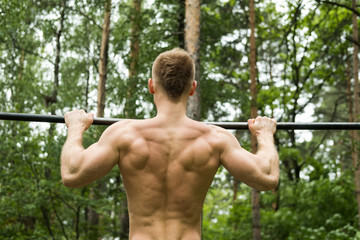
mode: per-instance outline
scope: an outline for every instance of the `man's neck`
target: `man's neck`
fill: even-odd
[[[168,100],[169,99],[157,99],[156,104],[157,111],[157,115],[156,118],[167,119],[167,121],[172,122],[177,122],[186,118],[186,99],[180,99],[182,100],[176,102]]]

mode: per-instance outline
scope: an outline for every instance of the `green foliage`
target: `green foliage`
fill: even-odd
[[[354,186],[351,174],[345,174],[334,180],[327,179],[323,178],[309,182],[305,181],[301,181],[295,186],[280,187],[282,201],[284,205],[275,212],[262,211],[262,222],[264,233],[264,239],[353,239],[357,233],[357,221],[354,212],[356,208],[356,202],[353,193]]]
[[[257,102],[260,114],[274,117],[279,121],[348,121],[347,79],[348,59],[352,58],[351,23],[351,12],[347,9],[316,1],[282,1],[256,0],[256,31],[258,86]],[[97,83],[104,1],[87,0],[67,1],[61,39],[59,85],[56,89],[54,83],[55,45],[63,1],[33,0],[16,1],[0,0],[0,109],[5,112],[49,113],[52,107],[58,115],[74,108],[83,108],[92,113],[96,108]],[[61,183],[59,156],[66,137],[65,126],[44,124],[0,121],[0,239],[89,239],[91,231],[88,221],[89,207],[95,209],[101,216],[101,223],[96,230],[102,238],[114,239],[119,236],[120,223],[118,219],[126,198],[119,172],[115,168],[109,175],[88,187],[76,190],[65,188]],[[281,182],[278,191],[261,193],[261,222],[263,239],[360,239],[352,174],[350,133],[343,131],[318,131],[308,132],[280,131],[275,135],[281,161]],[[105,116],[124,117],[126,111],[134,112],[137,119],[155,116],[156,110],[147,88],[147,81],[151,74],[152,62],[159,53],[183,45],[183,22],[185,5],[176,0],[166,1],[156,0],[151,3],[144,1],[140,21],[140,55],[135,77],[129,80],[131,16],[133,12],[130,1],[113,1],[107,83]],[[249,85],[248,1],[227,1],[205,0],[201,5],[200,59],[202,120],[246,121],[250,114]],[[250,189],[241,183],[234,190],[234,179],[221,167],[208,193],[203,212],[203,239],[251,239],[252,233]],[[105,127],[92,127],[85,133],[84,146],[89,146],[100,137]],[[250,149],[249,132],[234,131],[243,148]],[[48,99],[57,89],[57,98],[54,103]],[[129,88],[133,98],[127,99]],[[348,4],[345,0],[333,2]]]

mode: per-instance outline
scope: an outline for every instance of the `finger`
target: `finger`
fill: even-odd
[[[91,125],[93,123],[94,119],[94,114],[93,113],[89,113],[87,114],[88,116],[91,120]]]
[[[255,120],[256,119],[248,119],[248,126],[250,130],[254,125],[255,121]]]

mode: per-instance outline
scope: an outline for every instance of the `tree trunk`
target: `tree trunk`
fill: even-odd
[[[25,51],[23,50],[21,50],[20,63],[19,68],[19,72],[16,85],[15,84],[15,89],[13,95],[12,93],[13,99],[13,103],[15,107],[15,112],[19,112],[19,113],[23,112],[24,106],[21,101],[21,97],[20,95],[25,85],[23,81],[24,64],[25,60]]]
[[[359,85],[358,70],[359,66],[358,51],[358,45],[356,44],[358,41],[358,32],[357,15],[353,12],[353,38],[354,42],[353,46],[354,50],[353,57],[353,68],[354,90],[354,121],[357,122],[360,120],[359,115],[360,111],[359,106]],[[353,165],[355,172],[355,179],[356,195],[358,207],[359,227],[360,230],[360,166],[358,152],[359,136],[358,131],[354,131],[352,140],[353,139],[352,143],[353,147],[352,155],[353,161]],[[353,8],[355,11],[357,7],[357,0],[352,0]]]
[[[129,221],[128,204],[126,196],[125,199],[121,202],[122,206],[121,211],[119,216],[120,226],[120,233],[119,235],[120,239],[128,239],[129,235]],[[124,193],[125,195],[125,191],[123,191]]]
[[[352,75],[351,66],[351,60],[349,59],[348,58],[347,65],[346,79],[347,85],[347,95],[348,115],[349,122],[354,122],[353,107],[352,87],[351,84]],[[351,130],[350,132],[352,148],[352,158],[353,160],[356,156],[357,155],[354,148],[353,142],[354,136],[354,132],[355,134],[356,130]],[[352,164],[344,161],[344,159],[340,159],[343,160],[340,162],[342,171],[344,171],[350,168]]]
[[[58,89],[59,85],[60,73],[60,65],[61,43],[61,39],[65,17],[66,5],[66,0],[62,1],[60,16],[59,26],[56,32],[56,49],[54,67],[54,75],[53,90],[51,96],[44,96],[46,108],[50,108],[51,115],[55,115],[55,108],[54,104],[57,103]],[[53,240],[54,236],[53,231],[51,227],[51,219],[49,209],[49,204],[44,203],[40,207],[43,218],[46,224],[49,233]],[[48,132],[48,136],[47,145],[51,148],[50,146],[54,145],[54,135],[55,125],[50,125]],[[51,169],[48,167],[44,167],[44,177],[46,180],[50,179],[51,173]]]
[[[87,51],[86,60],[86,67],[85,76],[86,80],[85,85],[85,94],[84,105],[84,109],[85,111],[89,111],[89,93],[90,75],[90,64],[91,60],[90,53],[91,52],[90,47],[90,40],[91,39],[87,38],[86,43],[86,53]],[[87,21],[85,19],[86,31],[87,37],[89,34],[89,25]]]
[[[178,17],[177,22],[178,20],[178,46],[183,49],[185,48],[184,30],[185,28],[185,0],[178,0],[179,6],[179,10]]]
[[[67,0],[63,0],[62,3],[62,9],[60,15],[60,21],[59,26],[56,32],[56,49],[54,67],[54,75],[53,90],[51,95],[49,96],[44,96],[46,108],[50,107],[51,114],[55,116],[55,109],[52,105],[57,102],[58,89],[59,85],[59,81],[60,77],[59,78],[60,70],[60,61],[61,45],[61,41],[60,41],[62,34],[63,28],[63,24],[65,19],[66,1]],[[50,127],[50,131],[52,131],[52,127]]]
[[[195,77],[196,82],[197,81],[198,85],[197,89],[194,95],[189,98],[187,105],[187,115],[191,118],[195,120],[201,120],[201,110],[200,87],[200,61],[199,57],[200,37],[200,4],[199,0],[186,0],[185,3],[185,47],[186,51],[190,54],[193,59],[195,63],[195,70],[196,68]]]
[[[257,118],[257,89],[256,76],[257,72],[256,67],[256,53],[255,30],[255,19],[254,0],[250,0],[249,5],[249,20],[251,33],[250,36],[250,77],[251,81],[250,85],[251,95],[251,118]],[[252,189],[252,214],[253,218],[252,222],[253,228],[253,240],[261,240],[260,212],[260,194],[258,190]],[[251,142],[252,152],[256,153],[257,149],[257,144],[256,137],[252,135]]]
[[[139,57],[140,44],[140,40],[139,36],[141,31],[140,26],[141,28],[141,4],[142,0],[133,0],[132,3],[132,13],[131,17],[132,21],[131,23],[130,44],[130,60],[129,78],[137,76],[137,72]]]
[[[127,95],[125,108],[125,112],[126,118],[136,118],[136,100],[137,95],[136,92],[138,81],[137,76],[137,72],[139,60],[140,46],[141,21],[141,4],[142,0],[133,0],[132,3],[131,20],[130,43],[130,58],[129,73],[129,77],[127,87]]]
[[[233,181],[233,202],[234,204],[237,198],[238,189],[239,185],[239,181],[234,178]]]
[[[103,21],[102,33],[101,50],[100,55],[99,76],[97,104],[97,116],[99,117],[103,117],[104,115],[105,103],[105,92],[106,86],[105,88],[107,77],[107,71],[108,53],[109,43],[110,27],[111,5],[111,0],[107,0],[105,3],[104,22]]]
[[[111,0],[106,0],[105,5],[104,16],[104,20],[102,30],[102,35],[100,56],[99,73],[99,78],[97,100],[97,117],[103,117],[105,108],[105,96],[106,88],[107,72],[108,54],[109,42],[110,28],[111,6]],[[90,239],[98,239],[99,237],[98,227],[100,220],[99,215],[96,210],[91,207],[88,207],[88,212],[87,212],[89,228],[89,234],[87,237]],[[101,184],[96,185],[97,190],[93,189],[91,189],[90,197],[96,200],[98,197],[96,193],[96,190],[102,191],[102,187]]]
[[[52,97],[53,103],[55,103],[57,102],[57,98],[59,82],[60,64],[61,43],[60,39],[62,35],[63,25],[64,20],[65,16],[65,7],[66,1],[63,1],[63,10],[61,11],[61,15],[59,27],[56,34],[56,53],[55,57],[54,76],[54,83]],[[52,109],[52,114],[55,114],[54,109]]]

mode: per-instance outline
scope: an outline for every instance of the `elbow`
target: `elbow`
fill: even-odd
[[[262,184],[254,188],[257,190],[260,191],[267,191],[276,190],[278,188],[279,182],[279,176],[277,175],[275,176],[269,176],[269,178]]]
[[[62,176],[62,181],[63,185],[69,188],[75,188],[73,182],[68,178],[70,177]]]
[[[73,176],[68,175],[64,174],[62,174],[62,177],[61,175],[63,185],[69,188],[80,188],[84,186],[80,185],[79,184],[76,180],[75,180]]]
[[[77,171],[71,168],[67,168],[63,166],[61,166],[61,178],[63,185],[69,188],[80,188],[84,186],[82,185],[81,184],[79,171]]]
[[[257,190],[264,191],[276,190],[278,187],[279,183],[280,173],[278,165],[275,167],[274,167],[266,174],[265,175],[263,179],[264,180],[262,186],[260,187],[262,188]],[[278,162],[278,157],[277,160]]]
[[[269,189],[267,190],[276,190],[278,188],[279,182],[279,176],[274,176],[269,182]]]
[[[67,179],[62,179],[62,182],[65,187],[72,188],[77,188],[70,182],[72,181],[65,180]]]

